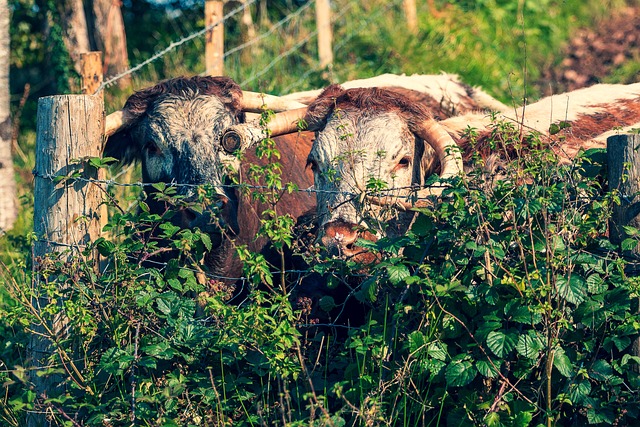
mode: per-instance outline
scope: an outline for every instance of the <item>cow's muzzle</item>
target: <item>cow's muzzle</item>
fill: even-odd
[[[375,254],[362,247],[357,245],[358,239],[363,239],[375,242],[377,239],[371,232],[359,230],[358,225],[339,220],[325,224],[323,228],[323,234],[320,240],[322,244],[329,254],[333,256],[337,256],[365,264],[370,264],[378,261],[379,257]]]

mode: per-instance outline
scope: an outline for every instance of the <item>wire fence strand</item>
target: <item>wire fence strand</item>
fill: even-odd
[[[256,2],[256,0],[247,0],[247,1],[224,16],[219,20],[202,29],[191,34],[177,41],[173,42],[167,47],[151,56],[150,58],[135,66],[127,70],[104,81],[98,88],[95,93],[98,93],[102,90],[118,81],[118,80],[139,70],[149,64],[159,59],[175,49],[196,38],[203,36],[208,32],[237,14],[243,11],[252,4]]]

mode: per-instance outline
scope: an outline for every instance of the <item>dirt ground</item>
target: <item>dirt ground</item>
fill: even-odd
[[[640,62],[640,8],[627,8],[621,15],[612,16],[602,21],[596,29],[582,30],[578,31],[564,50],[561,56],[563,60],[558,64],[554,64],[544,71],[542,79],[538,85],[544,94],[560,93],[599,83],[605,78],[628,61]],[[624,83],[640,81],[640,75],[637,74]]]

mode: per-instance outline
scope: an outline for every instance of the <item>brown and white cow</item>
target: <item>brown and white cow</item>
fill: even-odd
[[[366,252],[356,246],[357,237],[375,239],[372,233],[389,236],[402,235],[415,215],[405,210],[413,205],[412,198],[416,195],[415,188],[423,186],[426,179],[440,168],[439,164],[445,157],[416,130],[416,124],[430,122],[432,115],[428,108],[415,104],[400,94],[384,89],[347,89],[334,85],[326,89],[308,108],[306,119],[316,137],[307,161],[314,172],[317,203],[319,237],[324,246],[335,253],[370,261]],[[522,130],[522,136],[533,131],[548,136],[551,124],[563,121],[571,124],[564,132],[561,144],[553,148],[561,158],[572,158],[580,149],[605,146],[606,136],[640,126],[640,83],[629,85],[600,85],[546,98],[527,106],[492,116],[476,111],[439,121],[450,137],[445,146],[450,147],[454,138],[463,158],[479,148],[463,137],[468,127],[477,129],[480,142],[491,131],[492,123],[503,121],[512,122]],[[463,170],[450,162],[445,168],[447,177]],[[433,188],[419,191],[418,195],[436,192]],[[404,209],[390,209],[391,203]]]
[[[261,252],[267,243],[266,239],[256,239],[262,213],[267,208],[231,185],[231,171],[238,171],[246,177],[248,165],[254,164],[265,165],[265,160],[257,159],[253,150],[246,151],[242,164],[234,153],[241,146],[233,142],[224,144],[220,135],[231,126],[246,122],[250,112],[259,112],[265,107],[278,111],[287,110],[279,119],[268,125],[277,134],[277,125],[283,120],[288,128],[304,105],[295,101],[241,91],[236,83],[226,77],[195,77],[171,79],[135,93],[128,99],[123,109],[107,117],[105,155],[119,159],[126,163],[141,162],[144,183],[176,183],[180,195],[188,199],[196,197],[196,185],[209,184],[214,188],[218,198],[212,206],[205,206],[202,212],[184,209],[173,220],[181,226],[188,228],[198,227],[209,232],[212,238],[213,249],[206,259],[208,270],[215,276],[233,278],[241,276],[242,266],[236,254],[235,245],[246,244],[251,251]],[[313,186],[313,173],[305,166],[313,136],[310,131],[292,135],[285,135],[274,138],[281,157],[283,183],[291,182],[304,189]],[[461,96],[453,97],[452,91],[467,93],[467,88],[456,80],[448,84],[443,76],[435,76],[441,91],[431,92],[433,96],[409,88],[396,88],[397,93],[402,93],[418,103],[427,103],[442,118],[450,116],[450,111],[468,111],[474,101]],[[295,218],[315,209],[315,197],[309,193],[283,191],[276,208],[279,215],[288,214]],[[148,203],[153,213],[163,214],[165,206],[150,196]],[[430,76],[422,76],[421,82],[429,81]],[[264,130],[258,129],[259,137]],[[399,84],[409,85],[408,81]]]

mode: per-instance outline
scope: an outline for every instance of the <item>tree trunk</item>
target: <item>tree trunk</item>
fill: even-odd
[[[123,18],[121,8],[122,5],[120,0],[92,0],[92,20],[91,25],[95,39],[95,43],[94,50],[98,50],[103,52],[103,69],[105,77],[112,77],[120,74],[124,72],[129,68],[129,64],[126,41],[126,36]],[[131,76],[125,76],[118,80],[118,85],[122,90],[131,86]]]
[[[11,147],[11,141],[12,131],[11,127],[9,81],[10,51],[9,40],[10,42],[9,29],[10,21],[8,4],[7,0],[0,0],[0,233],[12,228],[17,216],[17,207],[16,188]]]
[[[89,32],[83,4],[83,0],[67,0],[59,4],[59,12],[61,20],[61,24],[64,30],[64,42],[74,66],[76,72],[80,74],[81,70],[80,59],[81,54],[90,51]]]

